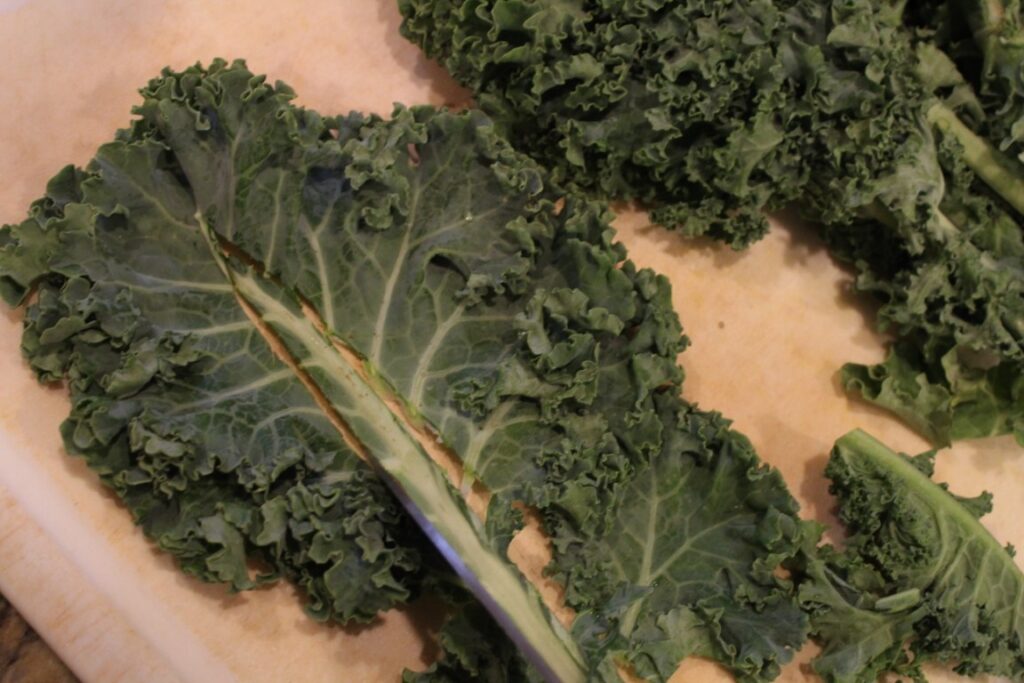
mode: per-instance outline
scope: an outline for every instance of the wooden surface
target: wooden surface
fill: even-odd
[[[0,683],[78,683],[76,678],[52,650],[24,620],[16,610],[0,594]]]
[[[389,613],[367,629],[355,630],[314,624],[302,613],[298,596],[286,585],[237,597],[185,577],[143,539],[126,514],[81,463],[63,454],[57,428],[68,408],[63,391],[38,387],[19,356],[20,313],[3,311],[0,322],[0,588],[84,681],[121,681],[395,681],[402,666],[417,666],[437,655],[430,634],[439,618],[429,604]],[[136,89],[168,63],[179,68],[215,57],[246,57],[252,70],[289,83],[299,92],[299,103],[330,115],[354,109],[387,113],[394,102],[443,104],[460,100],[464,94],[397,34],[398,17],[392,0],[307,0],[301,3],[108,0],[0,0],[0,179],[0,223],[18,220],[52,174],[68,162],[82,164],[128,120]],[[626,210],[619,218],[620,237],[636,262],[672,276],[676,307],[694,344],[684,355],[687,398],[731,416],[768,462],[781,469],[808,516],[829,522],[831,503],[821,471],[833,440],[853,427],[862,426],[894,447],[915,452],[926,444],[889,416],[846,397],[835,382],[835,370],[846,360],[881,360],[882,340],[871,331],[871,305],[847,293],[848,275],[838,270],[806,228],[778,225],[769,237],[742,255],[649,226],[642,214]],[[999,540],[1024,547],[1023,453],[1007,438],[960,445],[939,458],[938,476],[963,495],[994,491],[997,511],[983,520]],[[674,680],[726,678],[706,662],[686,662]],[[809,647],[783,674],[783,681],[805,681]]]

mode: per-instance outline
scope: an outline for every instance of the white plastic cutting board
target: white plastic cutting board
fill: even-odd
[[[107,683],[181,681],[200,683],[304,681],[396,681],[403,666],[419,666],[437,655],[430,635],[441,619],[434,605],[422,604],[388,614],[366,629],[346,629],[315,624],[301,612],[299,596],[287,586],[236,596],[187,578],[144,540],[127,515],[81,463],[64,455],[57,430],[68,406],[62,390],[38,387],[18,354],[20,312],[0,313],[0,589],[84,680]],[[442,104],[462,101],[465,95],[398,35],[395,0],[307,0],[300,2],[105,0],[0,0],[0,223],[19,220],[51,175],[68,162],[81,164],[127,120],[138,88],[167,64],[180,68],[200,59],[245,57],[253,70],[290,83],[299,94],[299,103],[329,114],[358,109],[388,114],[393,102]],[[768,462],[780,468],[808,515],[828,522],[831,504],[822,471],[832,441],[860,425],[897,448],[917,452],[926,444],[887,415],[842,395],[834,371],[846,360],[873,361],[883,358],[881,339],[871,331],[870,305],[846,292],[849,276],[836,268],[808,230],[782,226],[746,253],[681,238],[649,225],[642,214],[626,211],[619,220],[620,236],[636,262],[672,276],[674,301],[694,346],[684,354],[686,397],[731,416]],[[939,459],[938,476],[963,495],[993,490],[997,511],[984,521],[1000,540],[1024,547],[1024,453],[1006,438],[960,445]],[[710,664],[688,661],[673,680],[729,680]],[[783,674],[783,681],[805,681],[809,646]]]

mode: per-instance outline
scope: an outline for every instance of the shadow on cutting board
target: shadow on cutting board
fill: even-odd
[[[396,2],[390,1],[378,2],[379,17],[390,29],[383,44],[399,63],[406,64],[410,72],[418,79],[431,82],[431,90],[438,94],[445,106],[456,110],[466,108],[472,105],[471,93],[456,83],[443,67],[426,57],[419,47],[402,37],[399,29],[402,19]],[[419,104],[408,101],[408,105]]]
[[[10,603],[0,594],[0,681],[15,683],[77,683],[78,680],[49,647],[24,620]]]

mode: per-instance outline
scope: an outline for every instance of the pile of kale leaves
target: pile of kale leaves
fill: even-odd
[[[897,414],[939,446],[956,439],[1012,433],[1024,444],[1024,243],[1020,237],[1024,204],[1024,22],[1018,0],[563,0],[400,0],[404,34],[445,66],[517,145],[552,169],[555,179],[613,198],[638,200],[652,208],[652,220],[692,235],[706,234],[744,249],[767,230],[766,212],[794,204],[816,224],[834,256],[857,269],[856,288],[879,299],[878,326],[896,338],[886,362],[873,366],[848,365],[842,370],[845,386]]]
[[[933,456],[906,457],[855,431],[838,441],[827,470],[850,536],[843,550],[818,546],[819,528],[801,519],[783,480],[721,416],[684,402],[676,356],[686,345],[664,277],[634,266],[614,239],[607,209],[566,187],[576,165],[596,172],[581,183],[662,206],[658,219],[746,244],[764,229],[759,209],[798,199],[826,225],[826,239],[864,270],[860,283],[891,297],[882,311],[902,340],[886,366],[850,380],[940,402],[918,424],[938,440],[1013,429],[1012,348],[994,359],[982,349],[1010,320],[1015,249],[1021,244],[1013,202],[996,191],[1022,131],[982,120],[1015,114],[958,75],[981,53],[943,27],[958,25],[949,15],[922,7],[795,3],[532,2],[401,3],[412,25],[438,20],[430,39],[459,46],[446,61],[492,115],[398,108],[390,119],[354,114],[329,118],[293,105],[287,85],[270,85],[239,62],[165,72],[145,86],[136,119],[82,169],[67,167],[53,179],[24,222],[0,230],[0,293],[11,305],[27,305],[23,351],[40,380],[65,380],[73,400],[64,440],[119,494],[148,535],[196,577],[246,590],[284,577],[302,586],[316,618],[366,622],[393,606],[433,593],[450,605],[441,661],[411,681],[536,681],[538,676],[454,576],[363,457],[410,489],[431,485],[441,528],[471,528],[466,565],[503,574],[523,503],[540,513],[553,552],[549,570],[575,617],[563,630],[524,582],[493,584],[522,597],[521,626],[539,613],[541,634],[577,662],[573,680],[617,681],[623,668],[649,681],[667,680],[687,655],[711,657],[744,681],[772,680],[811,635],[824,647],[813,666],[826,681],[870,681],[887,670],[919,678],[926,661],[948,662],[965,674],[1024,675],[1024,574],[977,521],[991,501],[958,498],[930,480]],[[442,475],[412,478],[417,451],[408,426],[378,406],[383,391],[461,460],[466,480],[490,491],[486,522],[477,522]],[[677,86],[693,73],[735,76],[735,88],[682,87],[677,97],[722,127],[687,122],[685,139],[669,129],[689,120],[670,105],[659,115],[660,85],[639,70],[672,46]],[[941,273],[921,321],[910,316],[909,271],[931,263]],[[852,157],[835,155],[831,173],[800,169],[792,137],[812,149],[845,140]],[[952,320],[969,285],[984,293],[984,320]],[[827,91],[839,102],[861,98],[857,68],[883,91],[831,112],[817,100]],[[911,368],[912,388],[883,373],[910,362],[941,364],[944,376]],[[590,89],[605,68],[586,51],[617,63],[620,85]],[[884,126],[903,146],[886,148],[872,129],[852,143],[859,124]],[[997,60],[977,71],[1015,94]],[[926,323],[954,338],[915,347]],[[700,49],[684,52],[679,22],[692,27]],[[503,134],[511,131],[541,163],[512,148]],[[353,352],[367,377],[353,371],[336,347]],[[340,419],[361,443],[362,454],[336,427]],[[971,144],[997,167],[980,172]],[[897,179],[918,189],[912,200],[896,191]],[[884,100],[887,117],[869,116],[869,105]],[[1002,158],[978,133],[1002,139]],[[963,269],[976,262],[988,269],[967,280]],[[845,26],[869,32],[859,44]],[[613,114],[631,110],[628,126]]]

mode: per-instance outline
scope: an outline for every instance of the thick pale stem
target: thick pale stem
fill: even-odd
[[[898,228],[899,224],[897,219],[889,209],[876,200],[862,209],[862,215],[875,220],[893,229]],[[935,207],[934,212],[936,222],[943,234],[947,239],[960,232],[960,228],[942,211]]]
[[[450,564],[521,649],[534,655],[531,660],[549,682],[584,683],[587,676],[576,644],[563,632],[515,567],[493,550],[479,532],[479,522],[449,486],[447,478],[381,396],[302,311],[298,303],[283,295],[272,281],[247,268],[230,266],[218,240],[199,212],[195,218],[217,264],[235,292],[273,334],[281,349],[290,356],[292,370],[303,373],[301,380],[328,404],[333,414],[344,424],[344,437],[357,440],[357,452],[366,456]]]
[[[955,113],[943,104],[939,103],[932,106],[927,113],[927,118],[936,128],[956,138],[962,146],[964,160],[972,170],[1008,203],[1020,213],[1024,215],[1024,166],[998,151],[994,146],[976,134],[957,117]]]
[[[935,213],[936,221],[946,235],[951,236],[959,232],[959,228],[945,213],[940,210],[936,210]]]
[[[870,460],[880,468],[893,474],[915,495],[926,501],[936,510],[941,510],[944,515],[971,532],[970,537],[980,539],[991,548],[997,558],[1006,556],[1006,550],[979,521],[962,505],[956,502],[952,495],[887,446],[862,430],[856,429],[841,437],[835,444],[835,455],[851,461],[858,458]]]

